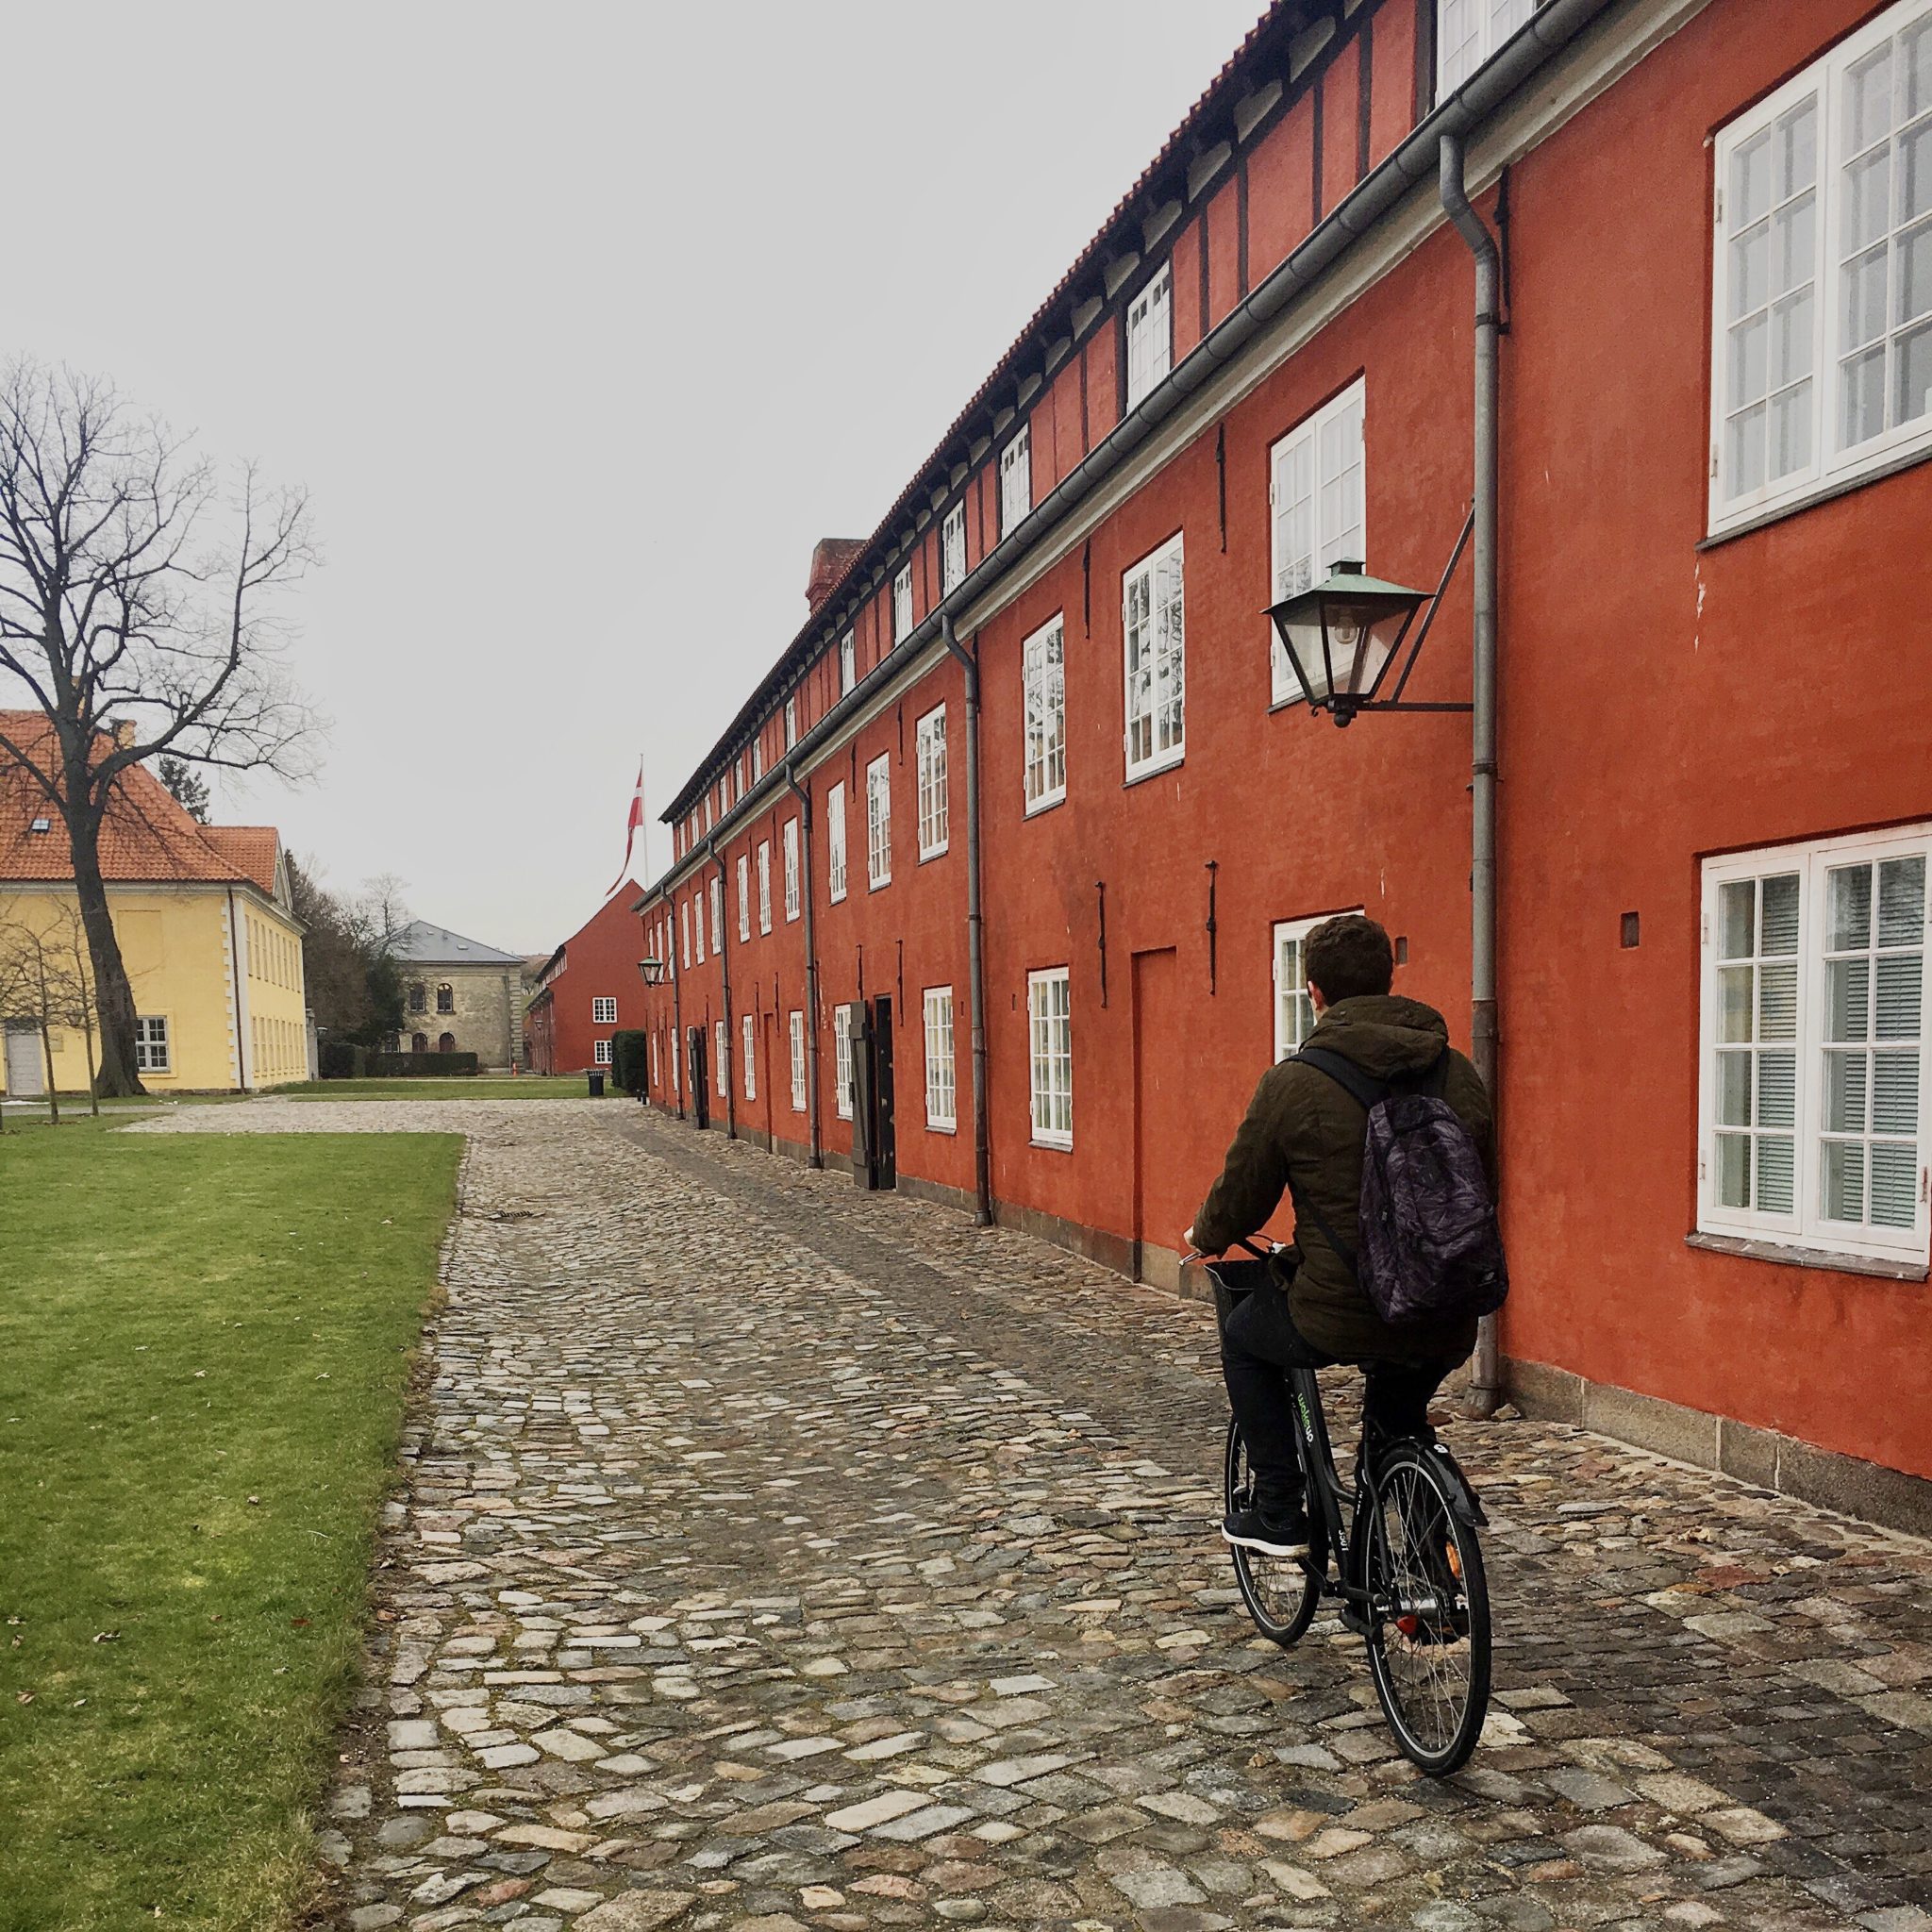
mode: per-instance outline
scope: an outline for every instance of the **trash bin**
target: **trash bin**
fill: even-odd
[[[589,1090],[589,1097],[595,1099],[604,1097],[606,1077],[604,1071],[592,1069],[588,1073]]]

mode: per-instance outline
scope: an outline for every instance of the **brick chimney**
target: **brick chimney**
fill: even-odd
[[[864,539],[827,538],[819,541],[815,545],[806,591],[809,611],[815,614],[851,562],[864,546]]]

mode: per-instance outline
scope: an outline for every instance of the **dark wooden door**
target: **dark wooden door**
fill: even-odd
[[[705,1029],[700,1025],[689,1028],[687,1045],[691,1108],[692,1121],[701,1129],[709,1125],[709,1095],[707,1073],[707,1045]]]

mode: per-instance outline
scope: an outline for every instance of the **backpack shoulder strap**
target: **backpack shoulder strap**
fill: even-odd
[[[1304,1047],[1292,1058],[1314,1068],[1342,1088],[1367,1110],[1388,1097],[1391,1090],[1388,1084],[1368,1074],[1345,1057],[1330,1050],[1317,1047]]]

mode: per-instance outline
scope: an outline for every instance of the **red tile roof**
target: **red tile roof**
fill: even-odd
[[[103,824],[99,858],[108,882],[248,883],[273,897],[279,841],[273,827],[220,827],[200,825],[146,769],[136,765],[119,779]],[[0,756],[0,884],[70,881],[74,875],[66,831],[57,812],[24,769]],[[53,730],[42,713],[0,710],[0,732],[43,767],[54,760]]]

